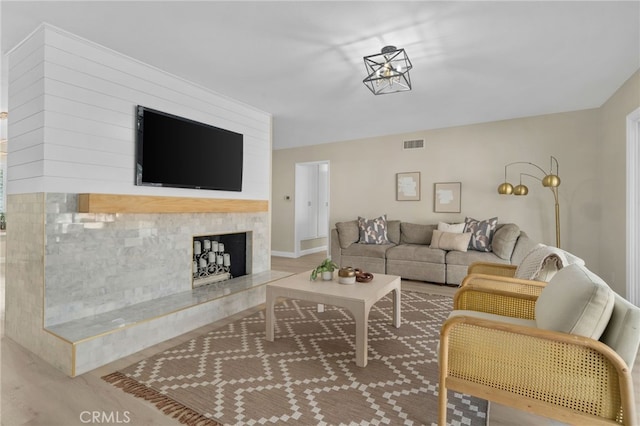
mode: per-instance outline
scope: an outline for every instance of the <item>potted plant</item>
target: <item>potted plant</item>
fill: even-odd
[[[338,268],[338,265],[329,258],[327,258],[318,266],[314,269],[311,273],[310,279],[315,281],[319,274],[321,275],[323,280],[333,280],[333,274],[334,270]]]
[[[5,214],[6,213],[2,212],[0,214],[0,230],[5,230],[6,228],[6,219]]]

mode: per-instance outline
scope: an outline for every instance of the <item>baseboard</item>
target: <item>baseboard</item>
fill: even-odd
[[[303,256],[316,253],[322,252],[326,252],[327,250],[327,246],[323,246],[314,248],[304,250],[300,252],[300,256]]]
[[[322,252],[327,252],[327,246],[320,246],[322,247],[310,248],[312,249],[303,250],[297,255],[293,252],[276,251],[272,250],[271,253],[272,256],[282,257],[289,258],[298,258],[302,256]]]
[[[272,249],[271,254],[271,256],[281,257],[290,258],[297,258],[298,256],[294,255],[296,254],[292,252],[274,251]]]

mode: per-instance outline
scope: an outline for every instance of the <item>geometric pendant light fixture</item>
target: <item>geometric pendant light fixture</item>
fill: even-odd
[[[378,95],[412,90],[409,72],[413,66],[404,49],[399,49],[394,46],[385,46],[379,53],[363,57],[367,75],[363,82],[371,91],[373,94]]]

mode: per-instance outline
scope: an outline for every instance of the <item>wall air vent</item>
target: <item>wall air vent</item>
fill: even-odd
[[[403,148],[404,150],[415,149],[423,149],[424,147],[424,139],[417,139],[415,140],[405,140],[403,143]]]

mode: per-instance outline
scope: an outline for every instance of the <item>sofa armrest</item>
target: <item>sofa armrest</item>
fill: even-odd
[[[516,318],[535,319],[535,302],[547,283],[543,282],[526,280],[491,275],[473,274],[466,276],[459,289],[454,296],[454,310],[469,310],[489,313]]]
[[[332,228],[330,235],[330,256],[332,261],[341,266],[341,258],[342,250],[340,246],[338,232],[336,228]]]
[[[528,254],[535,248],[540,244],[533,240],[522,230],[513,250],[510,261],[512,265],[519,265],[527,254]]]
[[[516,265],[503,264],[488,262],[475,262],[468,266],[467,274],[482,274],[502,276],[509,277],[513,277],[517,268]]]

